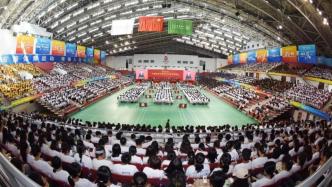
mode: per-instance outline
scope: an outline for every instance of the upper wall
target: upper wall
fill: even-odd
[[[165,67],[173,69],[185,69],[200,72],[206,71],[207,72],[214,72],[219,68],[227,65],[227,59],[207,58],[203,58],[193,55],[179,55],[167,54],[169,55],[161,54],[136,54],[132,56],[109,56],[106,61],[107,65],[113,68],[120,70],[131,70],[151,68],[163,68]],[[205,64],[205,71],[204,68],[203,64]]]

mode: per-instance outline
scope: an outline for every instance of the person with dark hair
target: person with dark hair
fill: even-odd
[[[89,179],[84,178],[80,178],[81,172],[81,167],[79,163],[73,162],[72,164],[71,162],[69,169],[68,167],[68,171],[70,175],[68,178],[68,183],[73,187],[96,187],[96,184],[93,183],[88,180]]]
[[[43,187],[48,187],[49,185],[46,178],[43,177],[43,176],[36,172],[33,171],[27,176],[31,179],[36,183]]]
[[[186,176],[189,177],[193,178],[206,177],[210,174],[210,168],[208,164],[204,164],[205,158],[205,157],[203,153],[199,153],[195,155],[195,165],[192,165],[187,168],[186,172]]]
[[[111,179],[112,181],[112,175],[111,171],[108,167],[104,166],[100,166],[102,167],[99,167],[96,173],[97,177],[96,183],[97,185],[97,187],[117,187],[117,185],[113,185]]]
[[[278,170],[278,174],[276,174],[273,178],[274,181],[277,182],[281,180],[281,179],[285,179],[291,176],[290,170],[291,170],[293,164],[291,156],[288,154],[287,154],[283,156],[282,161],[277,163],[277,166],[280,162],[281,166],[280,170]]]
[[[133,146],[133,145],[129,147],[129,153],[131,156],[131,162],[129,163],[134,164],[141,164],[142,166],[143,162],[142,159],[140,159],[142,158],[136,155],[137,151],[136,146]]]
[[[205,156],[209,153],[206,151],[205,144],[203,143],[199,143],[198,145],[198,149],[196,150],[195,154],[199,153],[203,153]]]
[[[270,185],[274,183],[273,177],[274,177],[276,170],[276,163],[272,161],[269,161],[264,164],[264,176],[256,181],[257,182],[252,183],[252,187],[260,187]]]
[[[75,162],[75,159],[71,156],[70,155],[71,148],[69,144],[66,142],[62,142],[61,147],[62,152],[60,153],[60,157],[63,162],[70,163]]]
[[[133,177],[133,183],[132,187],[146,187],[148,185],[147,182],[147,177],[145,173],[143,172],[136,172]]]
[[[77,151],[74,155],[74,157],[75,161],[81,164],[81,166],[86,167],[90,169],[92,169],[93,168],[92,161],[90,157],[86,155],[86,150],[87,152],[86,148],[83,143],[77,143],[76,150]]]
[[[39,146],[35,144],[34,143],[31,147],[31,153],[33,157],[34,155],[34,162],[33,160],[31,164],[32,168],[33,168],[49,176],[52,176],[53,172],[53,170],[51,166],[45,161],[41,158],[41,150]]]
[[[140,138],[139,138],[135,140],[137,153],[138,156],[142,156],[146,154],[146,148],[145,150],[142,146],[144,140],[143,140]]]
[[[183,140],[180,146],[180,156],[185,156],[190,152],[193,150],[190,142],[188,138],[183,138]]]
[[[97,170],[99,167],[104,165],[105,166],[109,167],[111,169],[113,165],[112,161],[108,160],[105,159],[105,151],[103,147],[97,147],[95,152],[96,158],[93,159],[92,162],[93,169]]]
[[[19,170],[23,173],[25,173],[23,170],[23,163],[20,159],[13,157],[15,158],[13,158],[10,160],[11,164],[12,164]]]
[[[158,152],[158,151],[155,147],[150,145],[150,146],[147,147],[145,156],[143,158],[143,164],[147,164],[148,163],[148,159],[152,156],[156,156]]]
[[[217,156],[217,152],[215,148],[210,148],[208,151],[207,158],[210,164],[211,163],[215,163],[216,159],[218,155]]]
[[[52,178],[59,181],[67,182],[69,175],[70,174],[66,171],[62,169],[62,162],[60,158],[56,156],[52,158],[51,165],[53,168],[53,173]]]
[[[116,174],[127,176],[131,176],[138,171],[137,167],[134,165],[132,165],[130,164],[131,160],[131,156],[128,152],[121,154],[121,164],[115,164],[113,167],[112,172]]]
[[[112,148],[111,160],[117,162],[121,161],[121,148],[120,144],[114,144]]]
[[[214,171],[210,177],[209,182],[210,180],[210,185],[213,187],[223,187],[227,178],[226,174],[222,171],[216,171],[215,173]]]
[[[175,152],[174,150],[170,150],[167,152],[166,159],[164,159],[162,163],[162,167],[168,166],[172,160],[173,160],[177,157]]]
[[[265,151],[263,146],[260,144],[259,144],[256,149],[257,149],[257,155],[258,157],[253,160],[252,163],[252,169],[261,168],[265,165],[264,164],[268,161],[268,159],[265,155]]]
[[[185,187],[186,185],[186,175],[182,172],[178,170],[175,170],[168,175],[169,185],[168,183],[167,187]]]
[[[184,170],[183,168],[181,159],[177,158],[173,159],[175,160],[172,160],[168,166],[165,171],[165,174],[168,176],[174,171],[176,170],[180,172],[183,172],[184,174]]]
[[[301,152],[298,156],[297,154],[296,161],[293,165],[290,171],[293,174],[297,173],[299,171],[304,167],[306,160],[307,155],[306,154],[305,152]]]
[[[238,169],[243,168],[248,169],[246,170],[251,170],[252,168],[252,163],[250,159],[251,157],[251,150],[246,148],[242,150],[242,163],[236,164],[234,167],[234,169],[235,173]]]
[[[214,169],[211,173],[212,174],[217,171],[221,171],[228,175],[232,173],[233,171],[234,166],[232,165],[231,164],[231,157],[229,153],[225,153],[221,156],[220,161],[220,167]]]
[[[148,163],[149,165],[148,167],[144,167],[143,171],[147,176],[149,178],[156,178],[161,179],[165,177],[165,174],[163,170],[161,170],[161,159],[157,156],[154,155],[154,156],[149,157]]]

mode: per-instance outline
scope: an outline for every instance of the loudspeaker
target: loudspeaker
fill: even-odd
[[[203,71],[205,71],[205,69],[206,65],[204,63],[203,65]]]
[[[129,68],[128,61],[126,61],[126,69],[128,69]]]

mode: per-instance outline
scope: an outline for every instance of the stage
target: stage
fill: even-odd
[[[144,124],[150,124],[154,126],[165,125],[167,119],[170,119],[170,124],[173,125],[216,125],[228,124],[233,125],[242,125],[250,123],[256,123],[256,121],[221,100],[215,96],[203,90],[201,91],[212,100],[208,105],[192,105],[188,103],[184,96],[183,96],[181,100],[175,99],[172,105],[154,104],[151,98],[140,97],[142,98],[138,102],[146,102],[148,107],[140,107],[138,103],[118,103],[117,97],[133,86],[130,86],[98,102],[71,116],[80,119],[84,121],[88,120],[93,121],[109,122],[113,123]],[[183,109],[178,108],[180,103],[187,103],[187,108]]]

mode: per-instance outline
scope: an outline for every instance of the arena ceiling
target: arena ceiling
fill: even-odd
[[[265,41],[268,47],[296,44],[315,43],[318,47],[318,54],[332,56],[332,31],[331,27],[332,13],[332,0],[327,0],[0,0],[0,28],[8,28],[23,21],[36,24],[47,29],[54,34],[54,38],[71,42],[79,43],[83,45],[96,47],[106,51],[112,55],[127,55],[137,53],[169,53],[196,54],[213,57],[224,57],[230,53],[236,52],[244,48],[248,42],[261,40]],[[174,18],[185,19],[190,19],[194,21],[194,32],[192,36],[167,35],[167,31],[162,33],[141,33],[137,32],[138,17],[143,15],[159,15],[164,16],[166,20]],[[110,36],[112,19],[126,19],[136,17],[134,34],[126,36]],[[325,24],[322,22],[326,17]]]

